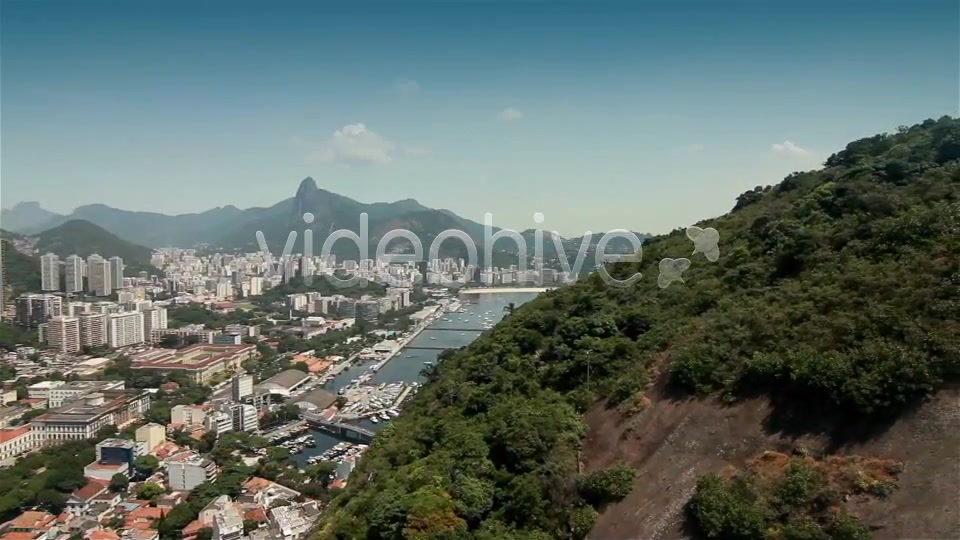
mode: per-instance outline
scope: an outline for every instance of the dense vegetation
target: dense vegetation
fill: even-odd
[[[793,174],[775,187],[759,187],[740,196],[733,213],[698,225],[719,230],[721,258],[714,264],[695,254],[682,229],[647,243],[641,262],[616,264],[610,271],[621,279],[641,271],[644,279],[630,288],[611,287],[597,275],[541,296],[516,310],[489,334],[443,361],[405,414],[383,430],[351,478],[345,493],[334,501],[320,536],[325,539],[468,539],[511,540],[584,538],[603,503],[622,495],[623,472],[612,471],[598,478],[578,476],[578,450],[585,427],[579,414],[599,399],[628,408],[643,404],[643,393],[656,373],[664,373],[675,390],[737,397],[765,393],[779,398],[775,415],[784,415],[798,402],[807,420],[830,421],[815,404],[834,414],[856,414],[864,424],[896,414],[958,374],[959,253],[960,121],[944,118],[855,142],[828,159],[824,170]],[[684,280],[662,290],[655,285],[658,261],[667,257],[692,259]]]
[[[890,461],[868,460],[855,457],[839,457],[821,461],[806,457],[789,458],[782,454],[768,452],[751,461],[748,469],[728,478],[717,475],[708,475],[699,480],[696,492],[688,508],[691,516],[706,538],[844,540],[868,540],[871,536],[867,527],[843,508],[844,498],[854,495],[885,497],[896,488],[896,479],[902,469],[902,464]]]
[[[13,351],[19,346],[35,346],[37,339],[36,333],[15,325],[6,323],[0,323],[0,348],[9,351]]]
[[[5,521],[20,514],[23,508],[38,506],[55,514],[63,510],[70,493],[86,484],[83,468],[95,459],[95,440],[69,442],[28,455],[18,460],[14,466],[0,468],[0,519]]]
[[[223,313],[209,309],[202,304],[195,303],[180,305],[168,308],[168,327],[173,328],[180,328],[187,325],[201,324],[210,329],[222,330],[226,326],[232,324],[260,324],[265,321],[252,311],[238,309]]]
[[[23,292],[39,291],[41,285],[40,274],[40,259],[23,254],[16,250],[12,243],[5,239],[0,244],[2,248],[3,282],[3,289],[5,301],[10,301]],[[4,239],[9,233],[4,232]]]

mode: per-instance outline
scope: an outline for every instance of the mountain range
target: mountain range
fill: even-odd
[[[308,177],[301,181],[295,195],[271,206],[240,209],[233,206],[218,207],[201,213],[173,215],[123,210],[100,204],[80,206],[66,216],[43,209],[37,202],[20,203],[11,209],[4,209],[0,215],[0,226],[9,231],[32,235],[81,221],[89,222],[131,243],[151,248],[167,247],[200,248],[227,251],[258,251],[257,232],[262,232],[272,253],[281,254],[289,232],[297,230],[300,240],[305,229],[313,230],[314,253],[318,255],[325,239],[334,231],[343,229],[359,232],[361,214],[367,213],[371,257],[375,253],[377,242],[389,231],[402,228],[412,232],[422,241],[425,258],[431,243],[442,231],[453,229],[466,232],[474,241],[482,258],[484,225],[443,209],[428,208],[412,198],[394,202],[363,203],[320,188],[312,178]],[[517,263],[517,249],[512,242],[502,241],[496,245],[493,264],[498,265]],[[466,257],[467,252],[461,241],[449,240],[442,243],[440,256]],[[351,242],[337,241],[331,251],[340,258],[358,258],[358,250]],[[615,239],[608,247],[608,252],[624,253],[632,249],[624,239]],[[568,258],[572,258],[580,246],[581,239],[562,239]],[[545,233],[544,260],[557,259],[554,244]],[[409,252],[409,241],[397,240],[390,244],[388,252]],[[528,242],[528,252],[532,253],[533,230],[521,233]],[[590,258],[602,234],[595,234],[590,244]],[[313,217],[312,223],[306,224],[303,217],[308,211]],[[302,252],[301,239],[294,248],[294,252]],[[650,235],[637,234],[642,239]]]

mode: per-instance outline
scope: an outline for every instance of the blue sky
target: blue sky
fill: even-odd
[[[615,228],[662,232],[729,211],[737,194],[756,185],[775,183],[792,171],[813,168],[850,140],[958,111],[958,2],[917,0],[768,2],[758,0],[593,2],[535,1],[388,2],[72,2],[3,0],[0,15],[0,167],[3,207],[29,199],[63,213],[80,204],[101,203],[126,209],[182,213],[225,205],[266,206],[293,195],[301,178],[312,175],[320,187],[367,202],[410,198],[478,220],[491,211],[496,225],[519,229],[533,226],[533,212],[545,213],[545,227],[569,235]]]

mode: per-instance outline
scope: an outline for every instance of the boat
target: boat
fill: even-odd
[[[436,337],[430,337],[431,340],[436,340]]]
[[[385,412],[383,413],[381,413],[380,418],[385,421],[388,421],[392,418]]]
[[[433,364],[433,362],[429,361],[424,361],[423,364],[427,366],[432,366]]]
[[[375,424],[379,422],[378,418],[375,416],[371,416],[369,419],[371,422]]]

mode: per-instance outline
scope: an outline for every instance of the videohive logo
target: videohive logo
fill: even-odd
[[[467,253],[467,265],[473,268],[481,268],[478,248],[473,238],[463,230],[455,229],[444,230],[435,236],[428,249],[428,259],[424,259],[424,244],[415,233],[406,229],[393,229],[382,235],[378,241],[373,259],[384,264],[416,263],[438,259],[441,246],[447,239],[462,243]],[[607,264],[619,262],[639,262],[642,258],[642,242],[635,233],[625,229],[616,229],[605,232],[594,247],[594,261],[596,270],[604,282],[614,287],[628,287],[641,280],[642,274],[637,272],[625,279],[617,279],[608,272]],[[492,213],[485,213],[483,228],[484,270],[492,272],[494,245],[500,239],[510,239],[517,245],[517,271],[526,273],[529,256],[526,238],[517,231],[506,229],[494,230]],[[360,260],[370,260],[369,219],[368,213],[361,213],[358,233],[347,229],[332,231],[323,242],[319,256],[329,259],[336,241],[343,240],[353,243],[357,248]],[[572,268],[562,238],[555,230],[550,236],[561,270],[566,274],[579,275],[592,245],[593,233],[588,231],[583,235]],[[719,233],[713,228],[703,229],[691,226],[686,229],[687,236],[694,244],[693,254],[702,253],[709,262],[716,262],[719,257]],[[691,261],[686,258],[663,258],[659,264],[658,285],[663,289],[675,282],[683,282],[682,274],[690,267]],[[298,237],[297,231],[289,231],[281,256],[275,260],[262,231],[256,231],[256,239],[260,251],[271,265],[270,271],[277,274],[279,262],[290,260]],[[367,278],[357,272],[342,278],[331,272],[321,275],[335,286],[342,288],[367,285]],[[629,241],[632,252],[628,254],[606,254],[608,243],[617,238]],[[534,241],[533,259],[542,261],[544,253],[543,230],[538,228],[533,231]],[[307,228],[303,233],[303,257],[308,260],[314,257],[313,230]],[[403,238],[412,245],[413,253],[386,253],[390,243]],[[464,284],[440,274],[441,285],[455,287]],[[309,212],[302,215],[304,223],[310,225],[316,218]],[[544,222],[544,215],[538,212],[533,215],[534,222],[539,225]],[[534,283],[542,285],[542,273],[534,273]],[[309,272],[302,272],[304,281],[309,283],[314,275]],[[388,283],[397,278],[386,273],[383,277]]]

